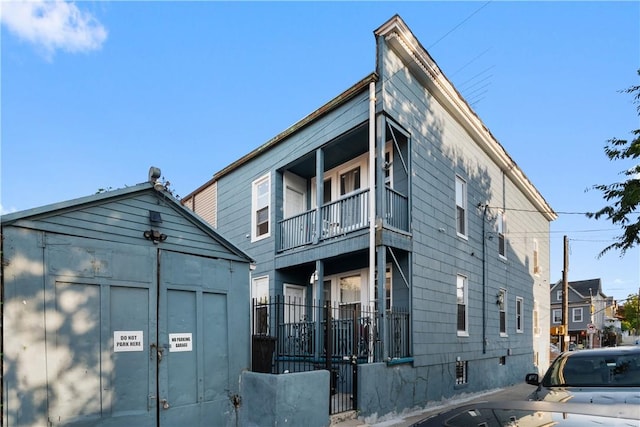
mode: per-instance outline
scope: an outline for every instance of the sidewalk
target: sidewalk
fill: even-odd
[[[428,416],[437,414],[453,407],[464,404],[482,401],[497,401],[526,400],[528,395],[535,390],[534,386],[527,384],[524,381],[506,388],[490,390],[486,392],[470,394],[447,401],[434,402],[427,407],[421,410],[394,415],[383,416],[378,419],[370,419],[363,417],[360,419],[349,419],[330,423],[332,427],[407,427],[420,420]]]

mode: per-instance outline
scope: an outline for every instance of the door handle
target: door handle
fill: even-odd
[[[164,410],[169,409],[170,406],[167,400],[166,399],[162,399],[160,402],[162,405],[162,407]]]

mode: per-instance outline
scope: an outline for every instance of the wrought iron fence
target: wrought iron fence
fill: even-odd
[[[378,312],[358,303],[344,304],[305,304],[297,299],[278,296],[269,300],[253,300],[253,329],[254,357],[269,358],[269,362],[260,362],[258,367],[260,371],[266,371],[277,374],[287,372],[306,371],[326,365],[326,361],[356,355],[359,364],[382,361],[384,345],[389,358],[402,358],[410,355],[409,314],[407,310],[395,308],[386,312],[385,321],[387,342],[378,334],[380,317]]]

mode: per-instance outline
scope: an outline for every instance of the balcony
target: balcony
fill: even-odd
[[[280,234],[280,239],[278,247],[279,252],[344,236],[350,233],[367,228],[369,224],[369,188],[345,196],[337,200],[322,206],[319,210],[313,209],[285,219],[279,222]],[[408,197],[386,186],[385,193],[386,213],[384,217],[385,226],[408,232]],[[320,219],[320,227],[315,226],[318,215]]]

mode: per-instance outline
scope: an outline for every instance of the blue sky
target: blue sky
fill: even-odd
[[[640,127],[635,107],[622,90],[638,82],[637,70],[640,66],[640,2],[227,2],[2,2],[1,42],[1,211],[7,213],[93,194],[100,188],[118,188],[146,181],[149,166],[159,166],[177,195],[184,196],[208,180],[213,174],[309,114],[375,69],[375,40],[372,32],[397,12],[544,197],[560,215],[551,226],[551,282],[562,279],[563,236],[570,238],[569,280],[601,278],[605,294],[622,299],[640,287],[640,252],[635,248],[622,257],[615,251],[598,259],[598,253],[620,233],[609,223],[586,218],[582,213],[599,209],[604,203],[601,194],[589,188],[622,180],[620,172],[632,164],[608,161],[602,149],[610,137],[629,138],[631,130]]]

